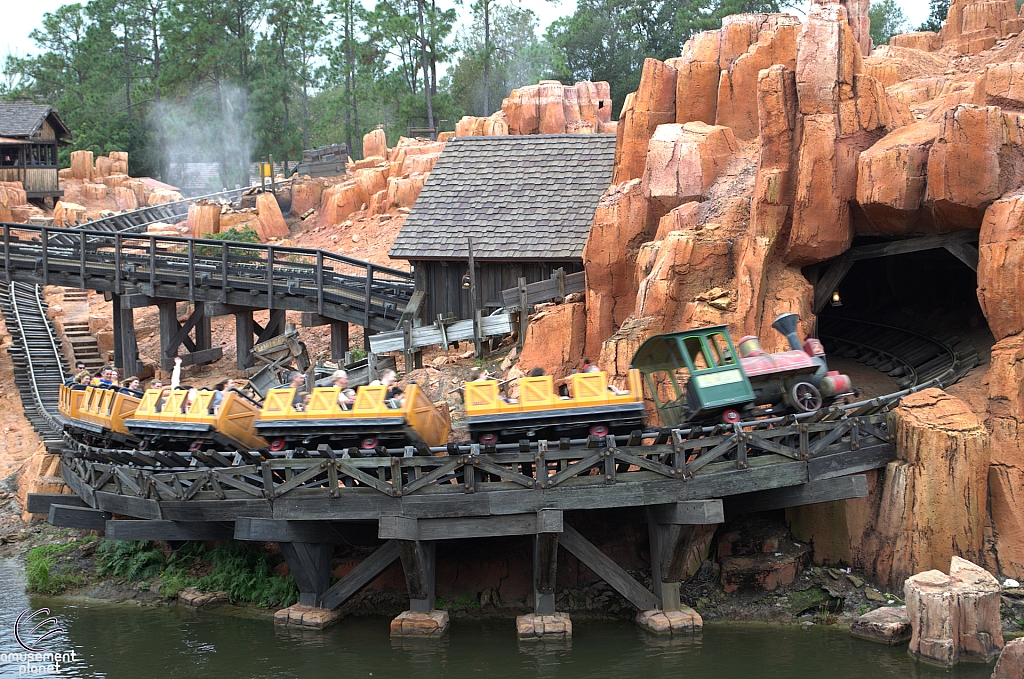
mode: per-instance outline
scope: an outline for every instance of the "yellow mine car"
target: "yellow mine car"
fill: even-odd
[[[259,406],[240,392],[232,390],[223,398],[215,412],[212,403],[217,392],[206,390],[197,391],[192,403],[187,406],[188,390],[173,390],[164,398],[161,389],[151,389],[146,391],[133,415],[125,424],[130,432],[144,441],[149,449],[182,450],[197,449],[211,444],[223,450],[235,450],[256,451],[267,447],[266,441],[255,433],[254,426],[259,414]]]
[[[645,409],[639,372],[631,369],[628,376],[629,391],[618,393],[609,389],[606,372],[575,373],[569,377],[569,396],[562,396],[556,393],[552,376],[525,377],[518,379],[520,392],[518,403],[509,402],[500,395],[498,382],[494,380],[468,381],[465,386],[465,402],[468,428],[474,440],[483,443],[513,442],[521,439],[575,437],[592,435],[625,434],[642,427]]]
[[[338,402],[340,389],[336,387],[315,387],[304,410],[295,410],[293,403],[295,396],[295,388],[277,388],[269,391],[256,426],[257,432],[268,440],[271,452],[296,447],[314,449],[324,443],[336,448],[358,447],[366,454],[388,448],[395,448],[411,445],[422,448],[446,445],[451,422],[445,404],[435,405],[417,385],[410,383],[400,404],[388,403],[385,398],[388,387],[382,386],[359,386],[350,409],[343,409]]]
[[[67,421],[69,432],[78,439],[107,439],[117,442],[125,442],[135,438],[127,427],[126,422],[134,413],[141,399],[112,387],[102,386],[71,387],[62,385],[60,389],[58,409]]]

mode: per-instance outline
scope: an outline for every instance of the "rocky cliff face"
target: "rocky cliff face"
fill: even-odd
[[[637,345],[654,334],[714,323],[728,323],[734,335],[758,334],[770,351],[783,344],[767,323],[779,313],[794,310],[811,327],[813,290],[800,268],[841,255],[856,236],[902,237],[965,230],[979,231],[978,297],[996,343],[989,372],[989,406],[970,405],[937,391],[906,400],[898,415],[900,460],[871,477],[872,497],[792,512],[793,523],[815,546],[815,560],[861,566],[895,588],[911,573],[963,556],[1017,578],[1024,576],[1024,451],[1018,437],[1024,376],[1024,280],[1019,273],[1024,222],[1024,38],[1015,5],[1007,0],[954,0],[943,32],[897,35],[891,45],[871,50],[866,1],[813,2],[804,23],[788,15],[742,15],[725,18],[721,29],[693,36],[676,59],[645,61],[638,90],[626,97],[619,116],[614,181],[599,204],[583,259],[587,275],[585,353],[622,380]],[[542,327],[530,326],[534,338],[548,337]]]

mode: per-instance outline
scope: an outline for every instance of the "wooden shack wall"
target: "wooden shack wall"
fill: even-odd
[[[425,323],[433,322],[439,314],[444,316],[453,315],[460,319],[471,319],[472,313],[469,292],[462,287],[462,279],[468,271],[468,259],[454,260],[418,260],[412,262],[416,271],[417,285],[427,292],[422,315]],[[475,262],[478,306],[487,313],[501,307],[501,291],[518,286],[519,277],[525,277],[528,283],[550,278],[552,272],[561,267],[568,273],[583,271],[582,260],[552,261],[512,261],[479,261]]]

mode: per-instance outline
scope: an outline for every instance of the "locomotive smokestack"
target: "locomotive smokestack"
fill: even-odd
[[[784,313],[779,315],[771,326],[786,337],[792,350],[802,350],[803,348],[797,334],[799,315],[792,313]]]

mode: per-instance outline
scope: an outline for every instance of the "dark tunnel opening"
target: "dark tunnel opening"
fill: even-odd
[[[850,324],[853,319],[908,330],[941,340],[968,354],[976,350],[979,364],[987,365],[994,341],[977,297],[977,273],[945,248],[933,249],[856,261],[834,291],[818,315],[817,329],[824,339],[828,334],[868,332]],[[856,386],[863,387],[865,395],[874,397],[901,388],[900,379],[867,367],[873,361],[851,351],[840,352],[826,340],[826,350],[832,349],[836,355],[830,357],[830,366],[850,373]]]

